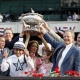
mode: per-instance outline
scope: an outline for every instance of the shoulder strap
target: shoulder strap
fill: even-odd
[[[27,62],[25,57],[25,53],[24,55],[24,64],[25,62],[27,67]]]

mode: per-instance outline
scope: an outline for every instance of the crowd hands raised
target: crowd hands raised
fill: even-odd
[[[11,29],[7,28],[4,30],[4,34],[1,38],[0,36],[0,50],[4,51],[2,52],[4,53],[0,52],[0,75],[3,76],[20,77],[30,77],[34,76],[34,73],[37,72],[39,74],[43,74],[43,76],[49,76],[51,71],[55,71],[54,70],[57,66],[60,70],[60,73],[62,76],[66,74],[66,71],[74,70],[79,73],[80,73],[80,58],[79,43],[80,34],[78,34],[77,42],[74,41],[74,32],[70,30],[65,31],[65,33],[63,35],[63,39],[48,27],[47,23],[44,20],[44,24],[40,26],[38,30],[39,30],[39,34],[37,36],[43,41],[41,42],[45,45],[41,45],[41,49],[39,53],[40,46],[38,42],[39,41],[34,40],[30,41],[30,35],[31,37],[30,31],[25,31],[24,33],[24,21],[23,24],[23,29],[21,33],[16,37],[13,40],[13,33]],[[57,59],[61,53],[61,50],[63,49],[64,47],[64,49],[61,56],[59,60],[57,60]],[[26,38],[23,42],[23,37],[25,34]]]

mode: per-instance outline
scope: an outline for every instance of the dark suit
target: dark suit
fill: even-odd
[[[64,73],[65,75],[66,70],[77,70],[75,71],[80,72],[80,52],[73,44],[70,49],[64,59],[62,63],[61,68],[60,68],[62,76]],[[52,69],[53,71],[56,66],[56,58],[59,51],[62,47],[66,46],[64,42],[59,42],[57,41],[53,38],[47,33],[43,35],[45,36],[44,37],[48,43],[50,43],[52,46],[53,48],[54,46],[55,50],[52,56],[53,67]]]
[[[8,71],[2,72],[0,68],[0,76],[6,76],[7,72]],[[8,57],[12,55],[12,50],[11,50],[7,48],[3,48],[5,49],[9,52],[8,55]],[[0,54],[0,65],[1,65],[3,58],[3,54],[1,52]]]
[[[8,47],[9,49],[13,49],[14,43],[18,41],[19,39],[19,35],[13,39],[11,40],[13,41],[8,42],[10,41],[6,41],[5,43],[5,47]]]

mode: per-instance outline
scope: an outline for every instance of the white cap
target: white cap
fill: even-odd
[[[25,48],[25,44],[22,42],[19,41],[15,43],[13,47],[14,48],[16,48],[24,50]]]

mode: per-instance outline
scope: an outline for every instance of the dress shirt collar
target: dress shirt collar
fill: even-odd
[[[0,52],[2,50],[3,52],[3,49],[0,49]]]
[[[70,47],[74,44],[72,43],[68,45],[66,45],[66,48]]]

